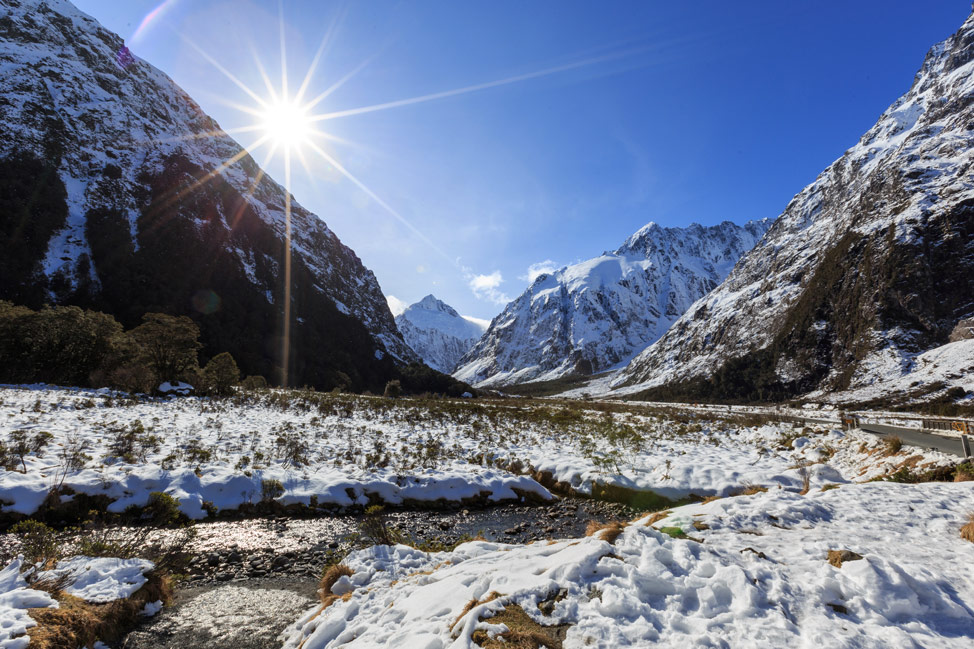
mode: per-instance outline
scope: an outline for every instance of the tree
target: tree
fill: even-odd
[[[203,369],[200,375],[202,386],[197,386],[210,395],[223,396],[231,394],[233,386],[240,381],[240,372],[236,363],[231,354],[227,352],[223,352],[212,358]]]
[[[148,313],[143,316],[143,323],[128,333],[139,347],[139,354],[153,371],[158,382],[168,381],[173,382],[179,381],[187,372],[197,367],[197,352],[202,346],[199,342],[200,331],[196,324],[186,316],[174,316],[158,313]]]

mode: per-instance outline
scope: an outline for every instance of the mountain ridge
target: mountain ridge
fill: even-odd
[[[615,250],[537,277],[521,296],[512,301],[493,321],[482,339],[461,360],[454,377],[480,386],[495,386],[599,373],[622,365],[666,331],[667,327],[692,303],[719,283],[743,254],[753,246],[769,225],[764,221],[752,221],[742,227],[727,221],[714,226],[691,225],[685,228],[665,228],[651,222],[636,232]]]
[[[612,384],[627,391],[642,389],[648,398],[763,400],[846,392],[864,394],[872,387],[912,372],[919,356],[946,343],[957,322],[974,312],[974,143],[969,126],[974,120],[974,13],[954,35],[931,48],[910,87],[853,146],[794,197],[760,243],[715,290],[688,310],[661,339],[639,354]],[[932,380],[914,391],[937,390]],[[944,386],[957,383],[944,371]],[[974,363],[965,357],[955,371]]]

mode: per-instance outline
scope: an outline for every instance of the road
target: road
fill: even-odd
[[[861,430],[884,437],[899,437],[905,444],[919,447],[932,449],[966,458],[961,436],[945,436],[934,433],[911,428],[871,423],[860,423]]]

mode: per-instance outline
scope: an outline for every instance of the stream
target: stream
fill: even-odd
[[[348,515],[309,519],[268,518],[198,523],[191,549],[195,556],[188,568],[189,578],[178,587],[173,604],[128,634],[120,649],[278,649],[278,634],[317,601],[317,581],[326,562],[343,557],[352,548],[363,517]],[[437,540],[448,544],[464,537],[480,535],[489,540],[520,543],[542,538],[582,536],[589,520],[603,521],[634,518],[636,512],[619,504],[568,498],[547,505],[509,505],[442,512],[420,511],[397,511],[386,514],[387,523],[419,541]]]

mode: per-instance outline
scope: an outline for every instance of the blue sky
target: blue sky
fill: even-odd
[[[929,47],[953,33],[971,11],[968,1],[900,2],[860,1],[640,2],[383,0],[344,3],[307,0],[282,1],[291,89],[303,76],[328,30],[333,38],[308,86],[308,96],[318,95],[364,63],[368,63],[316,107],[320,113],[338,112],[523,76],[529,78],[461,94],[321,121],[318,127],[343,141],[315,140],[361,184],[354,183],[313,152],[308,152],[309,174],[296,162],[291,188],[298,201],[324,219],[376,275],[384,291],[410,303],[431,292],[470,316],[490,318],[527,286],[528,268],[546,262],[563,265],[613,249],[649,220],[668,226],[777,217],[789,200],[868,129],[887,106],[907,90]],[[231,105],[255,102],[202,55],[200,49],[262,97],[266,95],[254,52],[278,87],[281,74],[278,0],[126,0],[74,0],[78,6],[127,39],[133,51],[170,75],[226,129],[250,125],[255,118]],[[283,161],[279,155],[266,166],[278,181],[284,180]],[[256,135],[247,132],[237,137],[246,146]],[[155,8],[155,17],[138,29]]]

